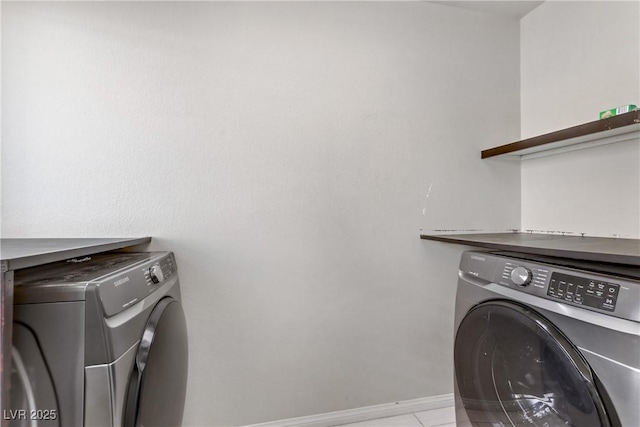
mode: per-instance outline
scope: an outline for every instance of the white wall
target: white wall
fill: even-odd
[[[576,2],[546,1],[521,20],[521,111],[522,137],[525,138],[596,120],[600,111],[626,104],[640,105],[640,2],[592,1]],[[590,235],[640,238],[640,139],[632,141],[530,160],[522,162],[522,228],[547,231],[563,231]]]
[[[176,251],[190,331],[190,368],[185,425],[236,425],[313,414],[452,392],[452,321],[459,247],[419,240],[420,230],[443,228],[519,228],[519,164],[481,162],[479,149],[519,136],[519,21],[420,2],[138,3],[2,3],[3,69],[2,236],[153,236],[152,249]]]

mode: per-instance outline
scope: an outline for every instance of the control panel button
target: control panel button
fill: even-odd
[[[557,299],[571,301],[576,304],[610,312],[615,311],[617,300],[620,290],[620,285],[561,273],[553,272],[551,278],[547,292],[547,296]]]
[[[154,284],[158,284],[164,280],[164,275],[159,265],[153,265],[149,270],[149,275],[151,279]]]
[[[511,272],[511,279],[513,283],[519,286],[527,286],[531,282],[532,278],[532,273],[527,269],[523,267],[515,267]]]

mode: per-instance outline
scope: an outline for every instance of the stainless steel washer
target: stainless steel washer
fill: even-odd
[[[455,313],[455,345],[454,349],[456,416],[458,426],[640,426],[640,289],[640,272],[634,267],[528,256],[510,253],[465,252],[461,258]]]
[[[188,369],[187,327],[180,301],[179,281],[174,255],[168,252],[152,253],[114,253],[94,255],[17,271],[15,275],[13,366],[11,389],[11,409],[3,412],[11,425],[107,426],[180,425],[182,420]]]

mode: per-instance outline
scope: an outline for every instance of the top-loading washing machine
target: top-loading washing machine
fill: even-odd
[[[640,270],[636,267],[506,253],[470,252],[463,253],[460,265],[455,314],[455,342],[454,353],[456,417],[458,426],[565,426],[586,427],[613,426],[640,427]]]
[[[182,422],[188,370],[187,328],[180,298],[180,287],[174,255],[169,252],[145,253],[111,253],[94,255],[16,271],[15,278],[13,348],[12,357],[11,408],[3,412],[10,425],[41,426],[179,426]]]

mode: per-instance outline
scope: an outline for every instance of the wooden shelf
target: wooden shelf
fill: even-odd
[[[521,160],[607,144],[626,141],[640,137],[640,109],[612,117],[583,124],[489,149],[483,150],[480,158],[485,159],[494,157],[509,158]]]
[[[141,237],[137,238],[17,238],[13,239],[9,238],[0,239],[0,250],[3,271],[21,269],[57,261],[136,246],[151,242],[151,237]]]
[[[623,238],[586,237],[572,235],[567,235],[517,232],[461,234],[450,233],[444,234],[421,234],[421,239],[507,251],[596,262],[611,263],[640,266],[640,240]]]

